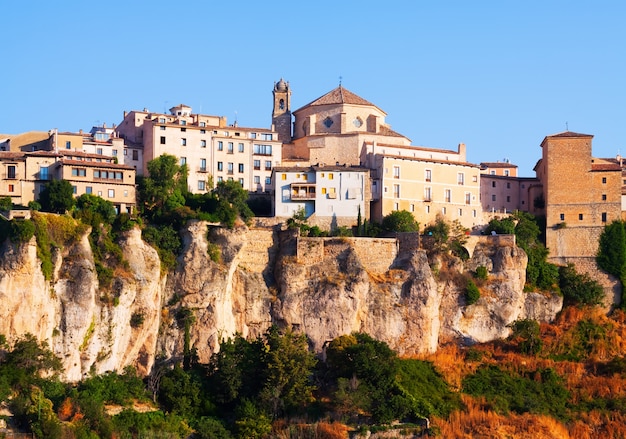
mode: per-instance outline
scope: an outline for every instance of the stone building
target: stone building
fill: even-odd
[[[593,158],[592,153],[592,135],[583,134],[567,131],[545,137],[541,144],[542,156],[535,168],[538,179],[542,185],[545,204],[546,228],[546,245],[550,252],[550,258],[552,262],[563,264],[573,262],[580,258],[594,258],[597,252],[599,237],[605,225],[621,218],[621,201],[622,171],[619,162],[615,159]]]

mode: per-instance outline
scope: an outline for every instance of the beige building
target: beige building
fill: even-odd
[[[220,181],[232,180],[237,181],[246,189],[253,192],[268,192],[272,189],[271,182],[271,174],[273,167],[281,163],[281,143],[277,132],[267,129],[238,127],[237,124],[228,125],[225,117],[194,114],[191,107],[182,104],[171,108],[169,114],[154,113],[147,110],[124,112],[124,119],[114,131],[123,139],[126,145],[141,146],[143,150],[141,172],[138,167],[138,173],[142,175],[146,173],[148,162],[164,154],[175,155],[179,160],[181,165],[186,165],[188,169],[188,189],[193,193],[204,193],[211,190],[213,185]]]
[[[480,201],[480,167],[466,161],[465,145],[461,143],[456,151],[413,146],[408,138],[394,131],[385,122],[386,113],[375,105],[340,86],[294,112],[293,133],[290,143],[283,146],[283,163],[304,166],[315,164],[323,165],[356,165],[370,169],[371,199],[366,210],[367,218],[379,222],[388,214],[395,210],[411,211],[422,227],[435,221],[437,214],[443,214],[449,221],[458,220],[469,229],[482,223],[482,213]],[[289,85],[281,80],[274,88],[274,125],[285,127],[287,118],[291,119]]]
[[[550,257],[553,262],[564,263],[581,258],[592,258],[596,256],[599,237],[605,225],[621,218],[621,201],[622,171],[619,162],[614,159],[602,159],[592,157],[592,135],[581,134],[568,131],[545,137],[541,144],[542,156],[535,168],[539,180],[543,186],[543,197],[545,201],[546,223],[546,245],[550,251]]]
[[[1,181],[0,188],[0,197],[10,196],[14,205],[27,206],[29,202],[37,200],[46,183],[51,180],[65,179],[71,183],[77,196],[87,193],[100,196],[112,202],[117,212],[126,212],[131,213],[136,204],[135,196],[135,171],[132,167],[115,163],[113,158],[94,154],[65,151],[61,154],[49,151],[21,152],[0,152]]]

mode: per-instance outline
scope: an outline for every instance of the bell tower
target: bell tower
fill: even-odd
[[[291,96],[291,91],[289,87],[289,83],[285,81],[281,78],[278,82],[274,84],[273,95],[274,104],[273,105],[272,122],[273,130],[277,132],[279,136],[279,140],[283,143],[291,143],[292,138],[291,129],[292,122],[291,111],[291,104],[290,100]]]

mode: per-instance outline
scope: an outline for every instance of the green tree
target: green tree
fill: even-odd
[[[434,223],[427,226],[424,230],[424,235],[431,237],[433,240],[435,248],[439,250],[443,250],[448,241],[450,234],[450,226],[441,215],[437,215]]]
[[[264,354],[262,358],[265,373],[264,386],[260,393],[260,399],[268,409],[275,417],[286,412],[292,412],[312,401],[312,392],[314,388],[311,383],[312,371],[316,363],[315,356],[309,351],[306,335],[288,330],[281,332],[277,327],[271,326],[264,336],[265,342]]]
[[[491,234],[492,231],[494,231],[498,234],[514,234],[516,225],[514,219],[511,217],[504,218],[495,218],[489,221],[488,225],[485,230],[485,234]]]
[[[90,194],[82,194],[76,201],[77,210],[75,214],[75,217],[79,218],[83,223],[91,225],[94,229],[103,224],[111,225],[116,218],[116,212],[113,203],[98,196]]]
[[[617,277],[621,280],[622,285],[626,285],[626,229],[623,221],[616,220],[604,228],[599,240],[599,247],[596,259],[598,266],[604,271]]]
[[[73,188],[70,182],[66,180],[52,180],[45,184],[44,188],[41,192],[39,198],[39,202],[43,211],[55,213],[64,213],[70,210],[74,207],[76,201],[74,197],[74,193]]]
[[[138,179],[139,197],[139,201],[144,212],[150,219],[157,220],[162,220],[175,209],[185,205],[185,195],[187,192],[187,169],[185,165],[181,166],[174,155],[164,154],[148,162],[147,167],[149,177]]]
[[[480,296],[480,290],[473,281],[469,279],[466,286],[465,291],[465,299],[467,305],[473,305],[479,300]]]
[[[569,305],[597,305],[601,303],[604,296],[604,291],[601,285],[590,277],[587,273],[579,274],[572,263],[559,268],[559,286],[563,295],[565,303]]]
[[[412,213],[406,210],[398,210],[390,213],[383,218],[382,225],[382,229],[389,232],[415,232],[419,231],[419,225]]]
[[[229,227],[233,226],[235,221],[238,216],[247,223],[254,215],[247,203],[248,197],[248,192],[237,182],[232,180],[230,181],[223,181],[219,182],[213,192],[218,201],[217,209],[216,213],[221,222]]]
[[[523,319],[521,320],[517,320],[511,324],[512,333],[510,338],[519,340],[518,345],[522,353],[535,355],[541,351],[543,344],[540,332],[540,326],[537,321],[529,319]]]
[[[8,211],[12,209],[13,205],[11,197],[0,197],[0,211]]]

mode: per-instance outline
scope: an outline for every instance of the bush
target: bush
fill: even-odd
[[[21,243],[29,242],[34,235],[35,231],[35,224],[30,220],[27,219],[23,220],[11,220],[11,241]]]
[[[590,278],[589,274],[580,274],[576,272],[574,265],[570,263],[566,266],[559,268],[559,286],[563,295],[565,303],[569,305],[597,305],[601,303],[604,297],[604,291],[601,285],[596,281]]]
[[[525,354],[537,354],[541,351],[543,344],[540,334],[540,327],[537,321],[529,319],[516,320],[511,326],[512,330],[511,338],[519,340],[519,347],[521,352]]]
[[[484,266],[478,266],[476,269],[474,274],[477,279],[485,281],[488,277],[488,271],[486,267]]]
[[[398,211],[394,211],[384,217],[382,223],[382,229],[389,232],[415,232],[419,231],[419,224],[411,212],[404,210],[400,210]]]
[[[465,297],[466,305],[472,305],[476,303],[480,298],[480,291],[474,282],[470,279],[467,283],[465,290]]]

